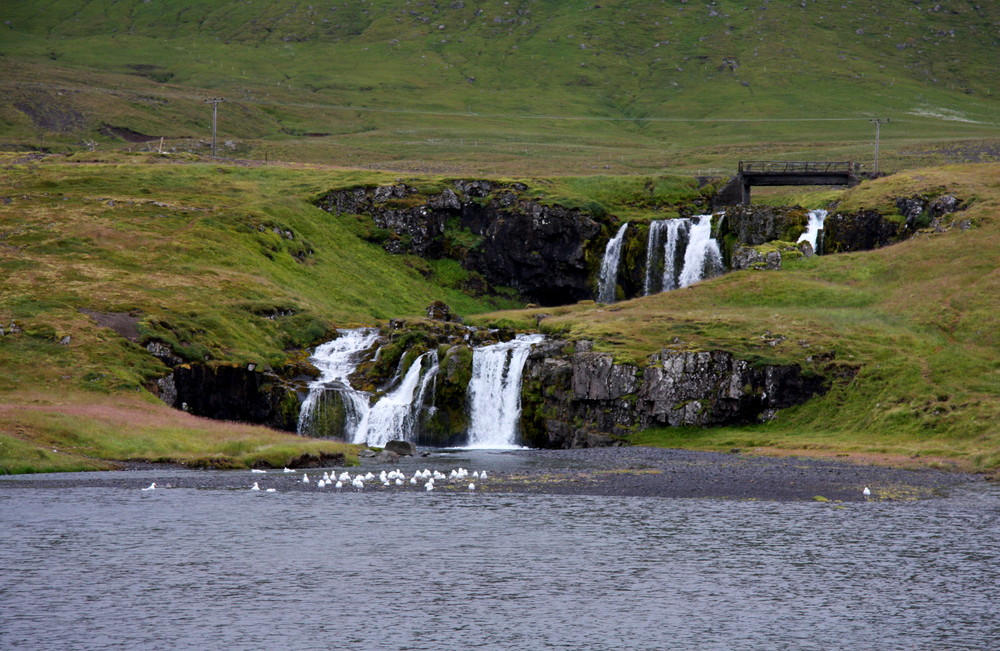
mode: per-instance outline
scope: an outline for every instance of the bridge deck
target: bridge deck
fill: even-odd
[[[720,191],[716,201],[719,205],[750,204],[750,187],[755,186],[813,185],[855,185],[860,182],[860,165],[850,161],[740,161],[738,174]]]
[[[821,162],[809,161],[739,161],[739,172],[746,174],[764,173],[769,174],[786,174],[790,175],[807,174],[845,174],[858,173],[858,164],[848,161],[825,161]]]

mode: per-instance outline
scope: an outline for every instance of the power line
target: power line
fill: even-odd
[[[218,104],[226,100],[222,98],[204,99],[204,103],[210,103],[213,105],[212,124],[212,156],[216,158],[217,150],[217,140],[216,136],[217,132],[217,122]]]

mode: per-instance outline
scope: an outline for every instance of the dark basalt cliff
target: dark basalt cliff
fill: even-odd
[[[332,214],[367,215],[379,230],[369,235],[391,253],[408,253],[431,258],[449,257],[458,259],[465,268],[478,274],[493,287],[513,287],[525,300],[545,305],[565,304],[593,297],[593,273],[608,237],[610,220],[600,221],[589,212],[544,204],[521,195],[526,189],[524,185],[458,180],[438,194],[425,195],[405,184],[337,190],[324,194],[315,203]]]
[[[534,347],[525,366],[522,381],[522,444],[545,448],[594,447],[612,445],[634,431],[653,426],[711,426],[747,423],[770,419],[777,409],[799,404],[826,390],[825,367],[806,371],[797,365],[754,365],[723,351],[661,351],[639,364],[617,364],[609,354],[591,352],[589,342],[547,340]],[[439,363],[433,391],[413,438],[420,445],[444,447],[464,444],[468,420],[468,387],[472,372],[474,347],[510,338],[513,333],[471,328],[449,323],[408,325],[396,322],[383,326],[378,357],[362,363],[351,379],[353,386],[371,391],[375,397],[388,388],[388,377],[400,371],[400,361],[436,349]],[[262,424],[295,432],[300,402],[305,396],[308,375],[303,374],[301,365],[268,372],[227,364],[182,364],[158,384],[164,401],[197,415]],[[339,437],[340,431],[315,431],[311,435]]]
[[[652,356],[642,365],[615,363],[611,355],[591,352],[568,352],[572,347],[563,342],[551,341],[536,347],[526,364],[523,395],[523,436],[526,444],[538,447],[590,447],[613,444],[614,438],[636,430],[656,426],[712,426],[741,424],[771,419],[777,409],[802,403],[827,389],[825,377],[812,372],[804,372],[799,365],[771,365],[755,366],[724,351],[689,352],[664,350]]]
[[[300,405],[300,395],[305,389],[308,376],[288,377],[299,370],[299,366],[290,366],[284,369],[285,375],[232,364],[210,364],[192,363],[179,365],[157,383],[158,396],[169,405],[196,415],[216,419],[254,423],[292,432],[296,431]]]

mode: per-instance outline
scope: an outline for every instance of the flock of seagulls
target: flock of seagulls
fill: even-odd
[[[399,469],[388,471],[382,470],[377,476],[370,471],[353,475],[345,471],[340,473],[323,472],[322,477],[316,480],[315,484],[318,489],[331,487],[338,490],[349,488],[359,491],[364,490],[366,486],[378,482],[384,487],[401,487],[407,485],[414,486],[423,485],[425,491],[430,492],[440,485],[446,483],[450,484],[463,483],[468,479],[467,491],[477,491],[476,482],[484,482],[489,478],[486,470],[469,472],[467,469],[459,467],[450,471],[447,475],[437,470],[424,469],[416,471],[409,477]],[[301,484],[313,484],[307,472],[302,474]],[[261,491],[260,482],[254,482],[251,491]],[[253,474],[266,474],[266,470],[252,469]],[[296,471],[285,467],[282,473],[295,473]],[[264,492],[276,492],[276,488],[269,488]]]

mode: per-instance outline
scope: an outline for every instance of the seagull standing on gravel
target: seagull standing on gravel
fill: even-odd
[[[869,486],[865,486],[863,490],[863,494],[866,499],[870,497],[871,496],[871,492]]]
[[[147,491],[155,490],[156,486],[155,482],[153,482],[147,487],[140,490]]]
[[[251,488],[250,490],[255,491],[259,491],[260,489],[258,482],[255,482]]]

